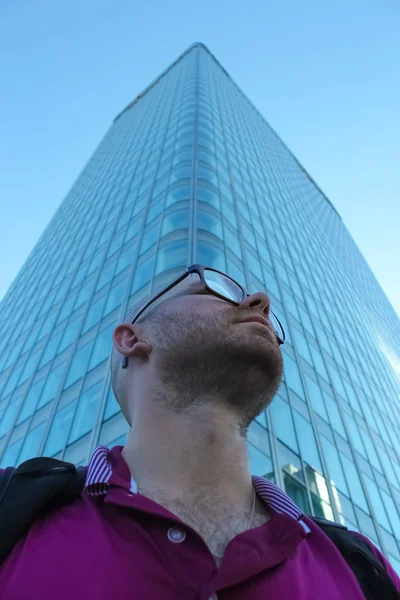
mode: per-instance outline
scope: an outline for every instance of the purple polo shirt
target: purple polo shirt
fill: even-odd
[[[191,600],[263,600],[279,596],[279,600],[308,600],[322,597],[326,600],[363,600],[363,595],[353,574],[335,547],[325,535],[277,486],[261,477],[253,477],[253,486],[272,514],[271,520],[263,525],[239,534],[228,544],[221,566],[217,567],[209,548],[198,533],[172,513],[157,503],[137,493],[137,487],[121,454],[122,445],[111,449],[98,445],[89,463],[85,489],[73,503],[42,517],[32,525],[27,535],[19,541],[0,570],[0,600],[88,600],[132,599]],[[385,564],[400,592],[400,580],[380,552],[375,552]]]

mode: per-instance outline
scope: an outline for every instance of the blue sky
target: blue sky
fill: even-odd
[[[21,0],[0,5],[0,242],[0,299],[15,277],[38,238],[116,116],[140,91],[194,41],[205,42],[334,204],[395,309],[400,314],[399,240],[400,220],[400,76],[400,9],[397,0],[338,0],[334,3],[290,0],[272,1],[205,0],[201,2],[148,0],[144,3],[95,0],[60,2]]]

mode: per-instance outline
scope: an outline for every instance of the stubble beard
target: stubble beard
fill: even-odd
[[[246,436],[249,425],[270,403],[278,389],[282,378],[283,362],[279,346],[267,333],[263,334],[240,324],[230,324],[226,327],[221,327],[221,315],[185,319],[181,314],[167,314],[153,320],[152,327],[157,339],[157,368],[162,386],[158,395],[159,400],[165,403],[165,408],[178,413],[195,414],[197,409],[205,403],[221,402],[237,416],[238,427],[241,435]]]

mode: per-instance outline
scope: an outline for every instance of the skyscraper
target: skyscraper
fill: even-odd
[[[154,288],[173,279],[187,264],[201,263],[224,271],[253,291],[267,289],[274,311],[284,325],[288,339],[283,348],[286,375],[272,406],[252,424],[248,436],[252,473],[275,479],[306,512],[341,521],[369,536],[388,556],[400,572],[400,455],[399,320],[332,204],[210,52],[201,44],[193,45],[118,116],[44,232],[0,305],[0,465],[15,465],[35,455],[53,456],[79,464],[85,463],[96,444],[123,445],[128,429],[110,388],[109,357],[112,330],[131,305]]]

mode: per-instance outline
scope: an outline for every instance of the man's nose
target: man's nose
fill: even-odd
[[[240,304],[240,307],[245,308],[253,308],[255,312],[260,312],[263,316],[269,317],[271,302],[269,296],[264,292],[259,291],[246,296]]]

